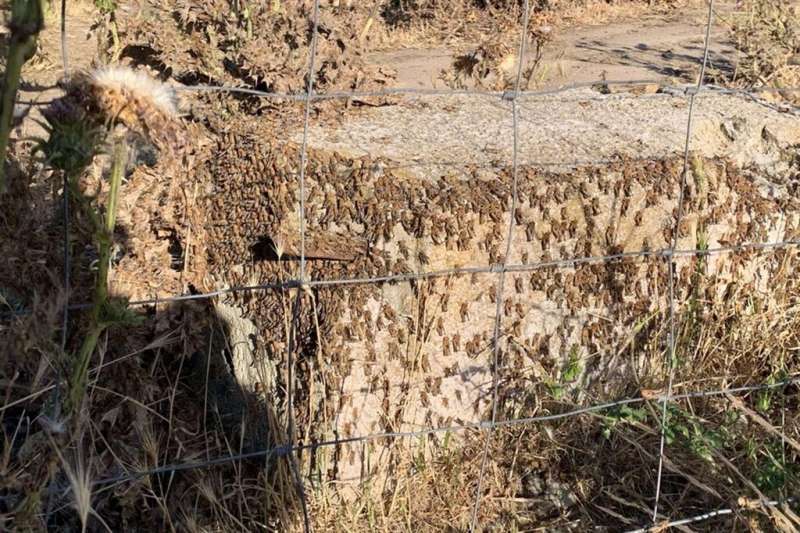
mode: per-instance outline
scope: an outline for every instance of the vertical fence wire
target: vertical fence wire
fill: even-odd
[[[663,478],[664,452],[666,437],[667,417],[669,397],[672,393],[676,365],[675,360],[677,344],[676,336],[675,279],[677,265],[675,261],[675,254],[678,244],[683,213],[683,207],[688,174],[691,139],[695,106],[695,98],[702,88],[709,54],[711,28],[713,20],[713,12],[714,0],[708,0],[708,12],[705,30],[705,42],[701,68],[696,86],[689,94],[689,104],[682,173],[680,180],[676,219],[669,250],[665,250],[665,257],[668,270],[668,292],[669,318],[667,358],[668,375],[666,396],[662,403],[656,488],[653,509],[652,522],[656,523],[658,519],[659,503]]]
[[[66,8],[67,0],[61,0],[60,9],[60,38],[62,61],[64,76],[65,81],[68,76],[69,69],[68,60],[68,51],[66,33]]]
[[[308,155],[308,148],[309,126],[314,87],[315,67],[318,37],[319,13],[319,0],[314,0],[313,7],[309,54],[309,68],[307,76],[303,125],[303,133],[300,157],[299,180],[299,206],[298,211],[300,246],[300,285],[297,289],[297,293],[289,331],[287,358],[287,434],[290,446],[295,447],[294,416],[294,353],[295,346],[291,339],[295,339],[304,289],[307,280],[306,265],[306,223],[305,200],[305,178]],[[302,508],[304,533],[309,533],[311,529],[307,500],[302,476],[297,458],[295,453],[289,453],[290,465]]]
[[[319,15],[319,0],[314,0],[309,59],[309,68],[306,88],[302,143],[301,148],[301,158],[299,172],[299,210],[298,217],[300,229],[300,283],[306,283],[306,265],[305,242],[306,238],[305,199],[305,178],[307,159],[310,115],[313,98],[316,54],[317,50]]]
[[[65,358],[66,354],[68,335],[70,304],[71,263],[69,239],[70,235],[70,212],[69,208],[70,200],[69,188],[70,186],[68,173],[64,170],[62,178],[63,191],[62,196],[63,252],[63,278],[64,306],[62,314],[61,349],[60,357]],[[60,41],[63,75],[66,81],[69,71],[68,62],[68,46],[66,36],[66,0],[62,0],[60,12]],[[64,359],[57,366],[57,382],[53,393],[54,403],[53,417],[60,418],[61,384],[64,380],[63,371]]]
[[[502,266],[498,273],[495,294],[496,305],[493,336],[493,352],[491,365],[492,381],[491,412],[490,427],[486,433],[474,504],[472,510],[470,522],[470,532],[476,531],[484,478],[488,461],[489,449],[496,429],[498,405],[499,371],[499,362],[503,300],[507,267],[510,264],[518,198],[518,183],[519,121],[517,99],[519,95],[524,66],[530,10],[529,5],[529,0],[524,0],[522,24],[518,58],[518,68],[513,93],[507,96],[511,99],[513,144],[512,159],[512,189],[511,202],[509,210],[509,220]]]
[[[296,444],[295,439],[294,406],[294,353],[297,343],[297,325],[299,321],[300,309],[302,305],[303,289],[297,289],[297,293],[292,305],[290,325],[287,329],[289,337],[287,341],[287,381],[286,385],[287,403],[287,438],[293,451],[287,454],[288,460],[296,490],[301,505],[304,533],[311,533],[310,520],[305,489],[296,454],[300,450],[295,450]]]
[[[61,423],[62,397],[61,387],[65,382],[64,368],[68,365],[67,350],[70,311],[71,273],[70,234],[70,187],[68,171],[62,170],[62,200],[61,205],[63,250],[62,248],[63,270],[63,304],[59,360],[54,366],[55,374],[55,382],[52,391],[52,407],[49,416],[53,417],[52,423],[57,425]],[[68,76],[68,45],[66,35],[66,0],[61,0],[59,28],[63,78],[66,82]],[[45,523],[49,525],[53,512],[53,496],[56,492],[56,482],[54,477],[48,484],[45,508]]]

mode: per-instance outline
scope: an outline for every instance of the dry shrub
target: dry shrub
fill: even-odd
[[[524,11],[525,2],[521,0],[450,0],[446,1],[428,0],[387,0],[383,9],[383,16],[388,26],[402,26],[437,21],[441,24],[448,22],[453,26],[462,26],[482,16],[508,20],[519,20]],[[685,4],[686,0],[529,0],[528,7],[533,18],[550,14],[556,17],[562,17],[572,11],[588,8],[599,9],[606,7],[616,7],[641,5],[647,7],[672,8]]]
[[[519,71],[518,43],[508,43],[501,39],[494,38],[483,43],[475,49],[455,57],[451,69],[442,72],[440,77],[450,88],[461,89],[472,86],[493,90],[506,90],[515,88]],[[551,32],[549,27],[531,29],[528,34],[529,41],[520,80],[520,90],[529,89],[539,73],[545,48],[551,40]]]
[[[749,0],[744,3],[742,12],[734,15],[731,25],[731,35],[736,47],[740,52],[736,66],[728,81],[736,86],[751,87],[795,87],[800,85],[800,6],[781,0]]]
[[[304,92],[306,88],[313,28],[312,9],[308,2],[229,2],[225,0],[205,0],[200,2],[177,0],[155,3],[142,1],[123,22],[125,47],[122,55],[136,62],[144,62],[186,84],[206,83],[242,85],[271,92],[288,93]],[[314,87],[316,92],[366,90],[382,87],[387,76],[366,66],[357,44],[360,27],[346,16],[339,16],[342,8],[320,10],[315,65]]]

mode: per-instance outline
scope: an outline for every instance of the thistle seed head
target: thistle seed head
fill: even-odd
[[[186,145],[185,135],[178,114],[178,100],[173,88],[139,71],[135,71],[127,67],[114,66],[77,74],[69,83],[67,99],[72,100],[85,110],[89,118],[112,126],[122,125],[130,131],[142,136],[161,150],[174,151]]]

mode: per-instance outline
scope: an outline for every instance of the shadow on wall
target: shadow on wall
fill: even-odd
[[[14,209],[0,209],[0,252],[4,265],[0,270],[0,382],[5,396],[0,418],[6,439],[0,447],[6,457],[9,475],[0,495],[0,529],[28,526],[70,530],[82,527],[75,506],[76,498],[64,463],[86,469],[87,479],[94,484],[89,499],[93,512],[114,529],[132,527],[156,530],[191,522],[200,527],[220,523],[220,513],[281,528],[298,522],[302,516],[297,484],[284,449],[272,456],[259,452],[284,446],[288,441],[286,422],[278,413],[285,411],[285,392],[276,388],[272,398],[241,386],[232,375],[232,327],[209,300],[134,308],[139,323],[114,327],[102,335],[89,366],[89,381],[81,419],[53,417],[52,405],[63,405],[66,386],[55,396],[55,382],[69,379],[71,366],[85,338],[91,310],[85,303],[91,302],[97,256],[87,224],[74,204],[70,211],[70,309],[65,351],[61,347],[64,294],[63,209],[59,173],[37,181],[12,158],[8,163],[11,190],[0,200]],[[116,261],[130,253],[128,232],[122,223],[115,230]],[[89,517],[89,529],[102,527],[97,517]],[[199,467],[171,470],[166,465],[195,465]],[[241,513],[242,502],[258,512]],[[245,459],[226,461],[226,457],[250,454]],[[235,502],[228,497],[232,489],[238,494]],[[255,522],[243,526],[256,529]]]

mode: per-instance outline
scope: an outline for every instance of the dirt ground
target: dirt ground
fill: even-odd
[[[672,13],[637,16],[635,20],[614,20],[598,25],[574,25],[559,31],[547,48],[538,87],[544,89],[577,83],[594,82],[600,80],[653,80],[659,82],[678,83],[696,79],[702,59],[707,12],[696,7]],[[449,68],[458,50],[446,48],[405,48],[400,50],[376,52],[368,55],[368,60],[375,65],[385,66],[396,71],[395,87],[412,88],[434,88],[443,86],[440,76],[441,71]],[[732,68],[736,61],[736,51],[731,44],[725,24],[718,19],[712,29],[710,45],[710,63],[719,68]],[[722,4],[718,8],[724,15],[726,6]]]

